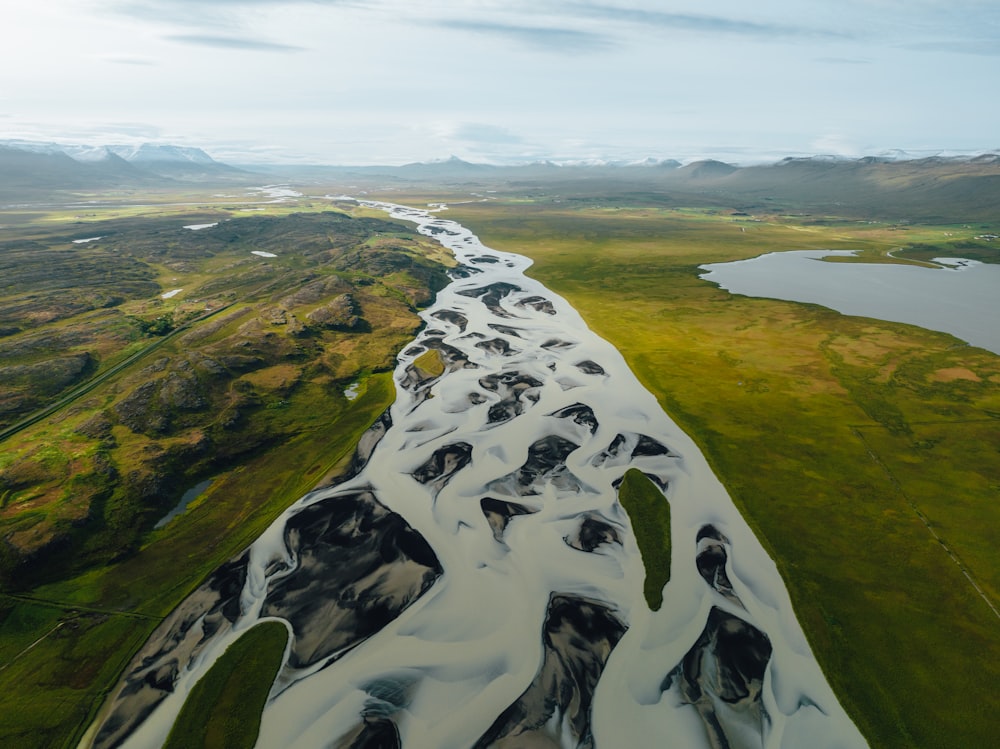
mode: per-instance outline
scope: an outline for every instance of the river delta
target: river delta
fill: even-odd
[[[864,740],[839,705],[810,651],[776,569],[691,439],[670,420],[610,344],[593,334],[567,302],[524,274],[530,260],[484,247],[470,231],[434,212],[367,202],[409,222],[453,251],[460,264],[434,304],[421,313],[426,325],[397,358],[395,403],[362,439],[349,473],[333,486],[312,492],[296,503],[247,550],[221,567],[165,621],[131,663],[93,733],[93,747],[160,747],[190,690],[231,643],[261,620],[282,621],[292,636],[263,714],[258,747],[395,746],[409,747],[646,746],[668,739],[687,747],[864,747]],[[616,489],[629,468],[639,469],[661,489],[671,511],[671,574],[660,609],[652,611],[643,596],[643,562]],[[432,351],[444,370],[437,375],[418,364]]]

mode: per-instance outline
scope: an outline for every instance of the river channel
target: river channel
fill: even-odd
[[[263,714],[258,747],[464,749],[471,747],[803,747],[865,747],[865,741],[839,705],[808,647],[778,573],[697,448],[640,385],[616,349],[592,333],[569,303],[524,274],[530,260],[484,247],[472,232],[432,211],[364,202],[410,222],[453,252],[460,264],[432,307],[420,313],[427,325],[397,358],[395,403],[361,440],[351,471],[339,484],[310,493],[293,505],[248,550],[224,565],[168,617],[128,668],[93,734],[93,747],[160,748],[187,694],[229,645],[260,620],[282,621],[292,636]],[[659,611],[651,611],[643,595],[644,568],[628,517],[617,500],[617,485],[632,466],[659,485],[671,509],[671,573]],[[433,349],[445,366],[438,376],[413,364]]]

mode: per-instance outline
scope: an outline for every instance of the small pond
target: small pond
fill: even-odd
[[[163,527],[176,517],[184,512],[189,504],[197,498],[208,489],[212,482],[212,479],[206,479],[189,488],[182,496],[177,505],[154,525],[154,529],[158,529]]]

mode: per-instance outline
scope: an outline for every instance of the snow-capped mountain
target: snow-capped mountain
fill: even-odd
[[[122,188],[149,185],[165,181],[180,182],[242,179],[248,173],[214,160],[201,149],[167,144],[111,145],[67,144],[18,140],[0,140],[0,184],[14,199],[33,190],[109,188]]]
[[[156,163],[169,162],[199,164],[219,164],[200,148],[146,143],[137,146],[128,146],[118,145],[106,146],[107,150],[119,156],[132,163]]]
[[[17,150],[43,154],[65,154],[76,161],[88,163],[104,161],[113,155],[133,164],[184,164],[210,166],[224,166],[200,148],[163,144],[145,143],[138,145],[112,144],[108,145],[66,144],[20,140],[0,140],[0,146]]]

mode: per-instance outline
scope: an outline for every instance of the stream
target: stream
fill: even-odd
[[[408,221],[452,251],[460,264],[432,306],[420,313],[427,325],[397,358],[395,403],[363,437],[347,476],[336,485],[309,493],[290,508],[247,550],[221,567],[165,620],[130,665],[91,734],[93,747],[160,748],[190,689],[234,640],[263,619],[284,622],[292,635],[264,712],[257,747],[297,749],[383,747],[426,749],[684,746],[691,748],[865,747],[866,743],[836,700],[810,650],[774,564],[751,532],[692,440],[670,420],[611,345],[595,335],[567,302],[524,274],[530,260],[483,246],[469,230],[430,211],[359,200]],[[616,486],[633,466],[661,487],[671,510],[671,573],[659,611],[650,611],[643,595],[644,567]],[[430,350],[437,351],[445,371],[436,376],[413,364]]]

